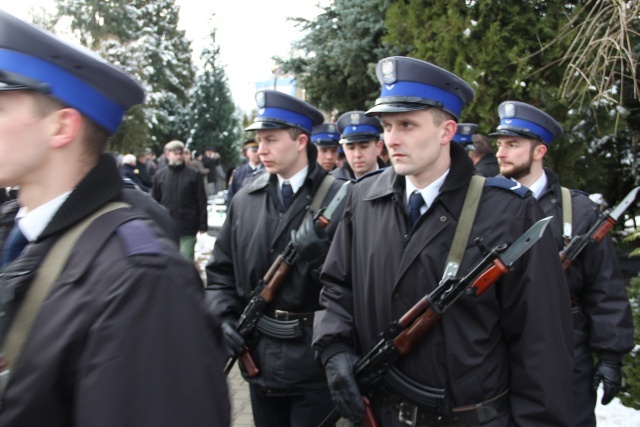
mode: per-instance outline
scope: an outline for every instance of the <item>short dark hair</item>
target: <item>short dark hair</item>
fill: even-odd
[[[489,153],[493,153],[493,149],[490,138],[482,134],[473,134],[472,137],[473,145],[475,149],[475,155],[482,156]]]

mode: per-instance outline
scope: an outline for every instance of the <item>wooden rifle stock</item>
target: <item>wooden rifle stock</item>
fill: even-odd
[[[570,242],[560,253],[560,258],[563,270],[567,270],[576,258],[586,247],[591,242],[598,243],[608,234],[612,227],[616,224],[616,220],[605,214],[604,213],[602,219],[595,224],[589,231],[587,234],[574,237]]]

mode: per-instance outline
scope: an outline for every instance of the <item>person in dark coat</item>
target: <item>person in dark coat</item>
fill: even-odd
[[[205,149],[204,154],[202,160],[204,167],[209,170],[207,177],[207,182],[206,193],[208,197],[214,196],[219,190],[220,185],[218,181],[219,177],[218,169],[221,165],[221,157],[219,153],[214,151],[213,147],[207,146]]]
[[[596,244],[589,244],[567,270],[566,275],[573,310],[574,343],[573,392],[574,402],[575,426],[596,426],[595,410],[598,384],[602,382],[604,390],[602,404],[608,404],[621,389],[621,367],[623,356],[632,349],[634,344],[633,319],[621,272],[611,238],[609,234]],[[501,122],[495,133],[489,135],[498,139],[498,157],[501,175],[516,181],[530,189],[546,214],[554,216],[551,225],[555,240],[557,252],[561,251],[571,237],[586,234],[598,220],[598,208],[585,193],[575,190],[570,190],[571,206],[571,223],[563,223],[563,197],[558,176],[543,166],[544,158],[552,141],[563,136],[562,128],[551,116],[530,105],[515,101],[506,101],[499,106]],[[594,367],[593,353],[599,359]]]
[[[234,196],[246,181],[260,175],[265,171],[260,159],[258,152],[258,145],[254,138],[251,138],[244,142],[244,154],[247,159],[247,163],[240,165],[233,171],[227,192],[226,204],[229,204]]]
[[[341,134],[340,143],[346,157],[346,162],[341,166],[331,172],[332,176],[341,179],[357,179],[380,168],[386,167],[385,163],[379,156],[381,153],[383,143],[380,139],[380,134],[382,130],[378,117],[369,117],[365,116],[364,111],[351,111],[341,115],[337,122],[338,130]]]
[[[472,176],[472,164],[462,145],[451,143],[462,106],[473,100],[474,92],[464,80],[432,64],[407,57],[390,57],[378,62],[377,75],[383,87],[381,96],[367,113],[380,116],[393,166],[358,182],[351,191],[321,274],[323,289],[319,300],[325,309],[315,316],[313,346],[325,368],[334,400],[341,414],[356,423],[362,420],[364,407],[352,368],[356,361],[376,343],[378,334],[403,315],[420,299],[436,288],[444,273],[445,265]],[[401,381],[392,386],[385,382],[371,394],[372,406],[381,426],[421,425],[546,426],[570,426],[572,422],[571,396],[572,334],[568,293],[551,232],[547,232],[491,287],[478,297],[462,295],[408,354],[401,357],[393,367]],[[479,236],[490,247],[513,242],[542,217],[542,211],[530,193],[501,178],[486,180],[458,274],[466,274],[485,257],[473,240]]]
[[[323,122],[323,115],[311,105],[278,91],[265,90],[257,93],[259,114],[254,123],[245,130],[257,130],[258,151],[266,172],[242,187],[230,203],[225,221],[216,240],[211,259],[207,267],[207,300],[212,311],[222,318],[229,354],[239,354],[247,343],[252,356],[262,372],[251,379],[241,363],[241,372],[249,384],[254,422],[257,427],[315,427],[331,410],[333,406],[322,367],[316,362],[310,345],[313,318],[319,307],[318,297],[320,289],[318,275],[339,215],[335,213],[323,238],[318,240],[314,250],[308,250],[293,244],[300,257],[291,267],[273,301],[266,306],[265,319],[282,332],[259,328],[260,334],[246,342],[236,330],[236,325],[256,286],[292,239],[292,230],[313,228],[313,220],[308,216],[308,209],[324,181],[331,183],[319,207],[326,207],[343,183],[328,176],[316,163],[316,147],[308,141],[313,126]],[[296,234],[298,243],[305,239]]]
[[[478,175],[486,177],[493,177],[498,175],[500,171],[496,157],[494,154],[490,139],[486,136],[481,134],[475,134],[472,136],[473,144],[473,150],[469,150],[469,155],[473,162]]]
[[[139,174],[139,170],[137,168],[137,164],[136,157],[132,154],[127,154],[123,156],[122,165],[120,170],[122,177],[127,179],[134,183],[136,187],[143,191],[148,193],[151,188],[145,185]]]
[[[166,167],[159,170],[154,176],[151,196],[169,210],[171,216],[175,222],[180,235],[180,252],[189,260],[194,261],[194,251],[198,233],[205,233],[208,229],[207,199],[202,178],[199,172],[192,168],[187,166],[184,160],[184,144],[180,141],[172,141],[164,145],[168,163]]]
[[[312,129],[311,142],[316,145],[318,152],[317,162],[325,171],[329,173],[337,168],[338,153],[340,145],[340,134],[335,123],[323,123],[323,124],[316,126]]]
[[[149,219],[132,208],[111,203],[123,200],[123,183],[113,157],[103,152],[110,136],[116,131],[127,109],[144,101],[144,90],[134,79],[102,60],[0,10],[0,144],[7,155],[0,159],[0,186],[20,185],[16,222],[2,248],[0,287],[2,293],[0,343],[2,349],[0,426],[6,427],[43,426],[57,427],[136,426],[143,427],[228,426],[231,420],[227,389],[222,370],[224,361],[220,324],[203,307],[203,286],[196,268],[180,256],[175,245],[158,233]],[[56,246],[79,226],[105,208],[115,208],[99,217],[80,234],[59,274],[48,275],[45,261],[61,255]],[[52,281],[50,289],[40,289],[41,278]],[[43,303],[30,302],[37,293],[43,294]],[[29,327],[29,313],[37,313]],[[24,346],[16,346],[23,338]]]

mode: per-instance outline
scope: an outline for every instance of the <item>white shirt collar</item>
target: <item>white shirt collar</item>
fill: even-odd
[[[533,194],[536,199],[539,199],[546,188],[547,187],[548,179],[545,172],[543,171],[540,177],[531,185],[529,189],[531,190]]]
[[[18,224],[20,229],[29,242],[35,241],[44,230],[60,207],[66,200],[71,193],[71,190],[51,200],[31,211],[27,211],[27,209],[23,207],[20,208],[16,216],[16,221]]]
[[[405,178],[405,203],[408,204],[410,195],[415,191],[418,191],[422,196],[425,201],[425,206],[422,207],[420,211],[422,215],[433,202],[437,196],[448,174],[449,170],[448,168],[443,175],[422,189],[418,189],[408,178]]]
[[[300,171],[290,178],[286,180],[279,175],[277,175],[278,179],[278,186],[279,190],[282,188],[282,184],[287,180],[292,187],[294,195],[304,183],[308,170],[309,166],[307,165]]]

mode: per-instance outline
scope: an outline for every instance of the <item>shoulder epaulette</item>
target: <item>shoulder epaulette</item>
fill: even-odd
[[[369,172],[359,178],[356,179],[355,182],[359,182],[367,178],[374,176],[383,172],[386,170],[386,166],[385,168],[380,168],[374,171]]]
[[[485,186],[490,187],[495,187],[504,189],[509,190],[513,192],[521,197],[527,196],[530,192],[529,188],[524,186],[518,182],[502,177],[492,177],[485,180]]]
[[[163,253],[163,248],[157,236],[148,224],[140,219],[135,219],[119,225],[117,233],[127,256],[142,255],[159,255]]]

